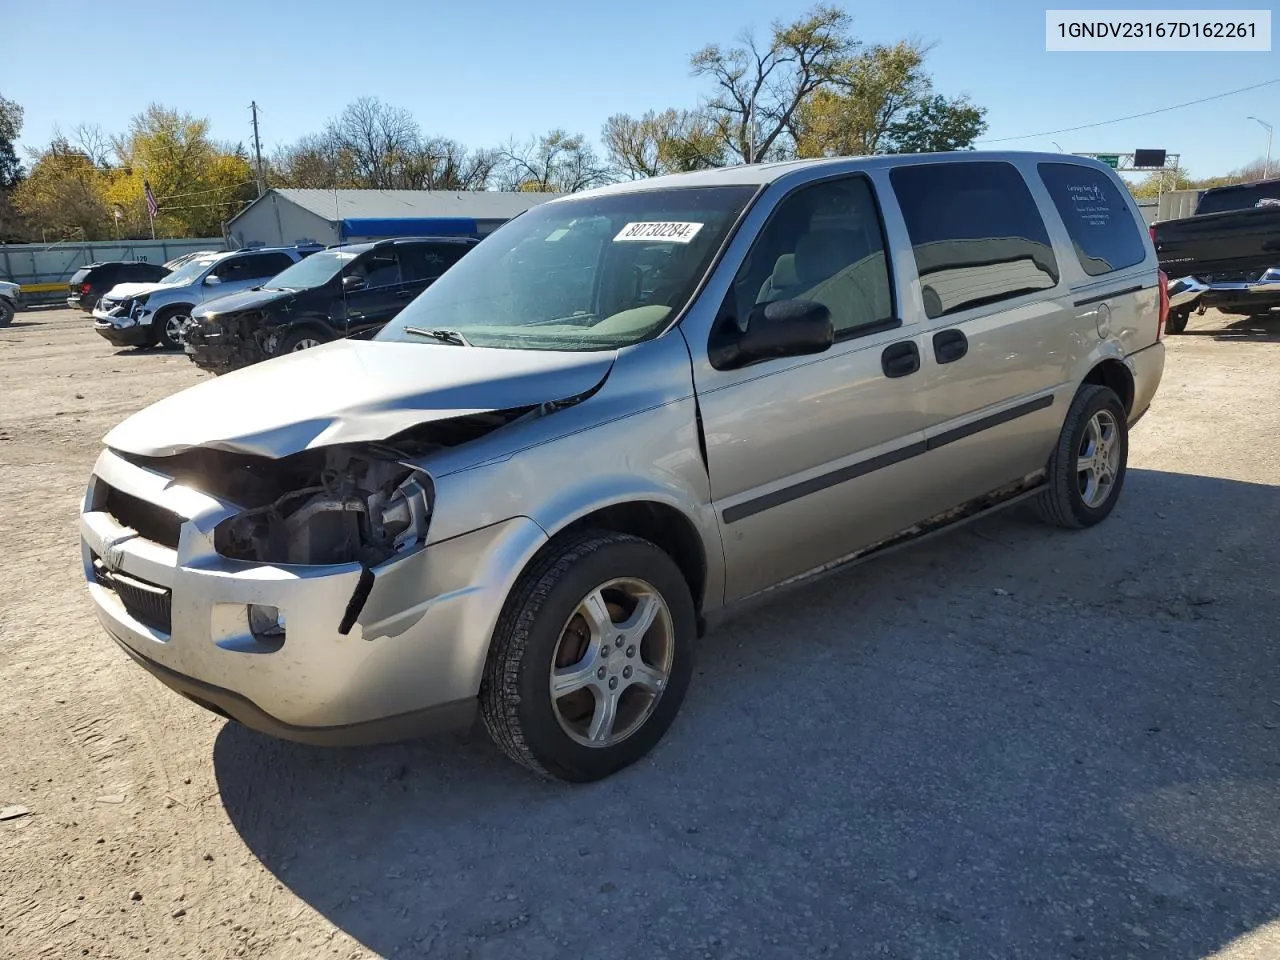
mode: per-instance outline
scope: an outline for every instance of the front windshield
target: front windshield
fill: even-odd
[[[264,284],[264,289],[275,290],[303,290],[321,286],[329,281],[348,263],[357,257],[357,253],[341,250],[329,250],[315,253],[295,263],[281,272]]]
[[[641,191],[544,203],[519,216],[479,244],[384,327],[375,339],[426,342],[420,331],[452,330],[477,347],[584,351],[614,349],[658,335],[686,305],[724,239],[757,188],[743,185]]]
[[[217,260],[207,258],[187,262],[157,282],[161,285],[187,285],[198,279],[204,271],[208,269]]]

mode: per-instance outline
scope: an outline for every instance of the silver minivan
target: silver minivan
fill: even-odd
[[[969,153],[803,161],[735,167],[614,185],[542,204],[501,227],[369,340],[341,340],[209,380],[141,411],[108,433],[82,505],[83,568],[101,624],[140,665],[196,703],[278,737],[330,745],[394,740],[480,718],[510,757],[542,774],[579,782],[605,777],[646,755],[675,720],[709,616],[741,598],[1026,498],[1056,527],[1092,527],[1113,511],[1125,480],[1129,427],[1148,410],[1164,369],[1165,282],[1138,209],[1113,171],[1091,160],[1053,154]]]

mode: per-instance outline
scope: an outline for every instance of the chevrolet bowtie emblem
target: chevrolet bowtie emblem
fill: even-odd
[[[108,571],[114,573],[119,571],[123,562],[124,552],[123,546],[128,541],[139,535],[133,531],[128,531],[114,537],[103,543],[101,558]]]

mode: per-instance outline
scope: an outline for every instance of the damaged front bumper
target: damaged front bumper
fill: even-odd
[[[188,357],[201,369],[221,374],[265,360],[271,355],[257,336],[244,337],[232,324],[218,321],[196,319],[189,323],[184,333],[183,348]]]
[[[405,738],[444,726],[464,726],[472,719],[491,634],[514,576],[547,538],[532,519],[514,517],[446,540],[413,547],[376,566],[262,563],[227,559],[214,549],[215,527],[242,512],[239,507],[106,450],[99,458],[81,513],[83,570],[103,628],[138,662],[176,691],[245,725],[282,738],[322,744],[371,743]]]
[[[114,346],[147,346],[153,341],[153,331],[150,316],[146,317],[145,322],[133,315],[105,311],[100,307],[96,307],[93,312],[95,330],[105,339]]]

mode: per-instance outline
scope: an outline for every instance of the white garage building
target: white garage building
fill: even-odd
[[[283,188],[269,190],[227,223],[226,236],[229,247],[238,248],[260,245],[278,246],[305,243],[333,244],[381,239],[396,236],[484,236],[523,211],[561,195],[550,193],[477,191],[471,192],[293,189]]]

